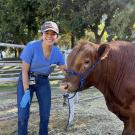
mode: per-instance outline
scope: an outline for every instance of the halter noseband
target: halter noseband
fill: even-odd
[[[92,67],[91,65],[90,68],[85,71],[85,72],[81,74],[73,70],[71,70],[65,69],[65,72],[70,76],[77,76],[81,78],[79,79],[80,81],[80,86],[78,90],[77,91],[83,90],[82,89],[84,86],[84,81],[86,80],[84,80],[87,76],[96,66],[100,61],[99,58],[94,65],[93,63]]]

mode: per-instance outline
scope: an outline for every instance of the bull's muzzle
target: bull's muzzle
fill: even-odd
[[[69,88],[69,84],[67,83],[61,83],[60,86],[61,91],[66,92],[67,92]]]

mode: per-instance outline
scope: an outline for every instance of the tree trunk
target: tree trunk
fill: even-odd
[[[75,36],[73,32],[71,34],[71,47],[72,49],[75,45]]]
[[[19,48],[15,48],[15,58],[19,58],[20,53]]]
[[[96,42],[97,44],[101,43],[101,38],[96,38]]]
[[[95,41],[97,44],[101,43],[101,36],[100,36],[96,34],[95,35]]]

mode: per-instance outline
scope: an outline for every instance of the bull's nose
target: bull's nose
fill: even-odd
[[[67,91],[68,89],[68,84],[66,83],[61,83],[60,85],[60,89],[63,91]]]

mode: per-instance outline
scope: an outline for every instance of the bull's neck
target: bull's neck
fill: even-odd
[[[113,69],[112,71],[110,64],[108,60],[104,61],[102,61],[98,64],[97,68],[93,71],[92,79],[93,81],[93,85],[103,93],[107,87],[110,87],[110,85],[113,80],[114,74],[116,73],[112,73]]]

